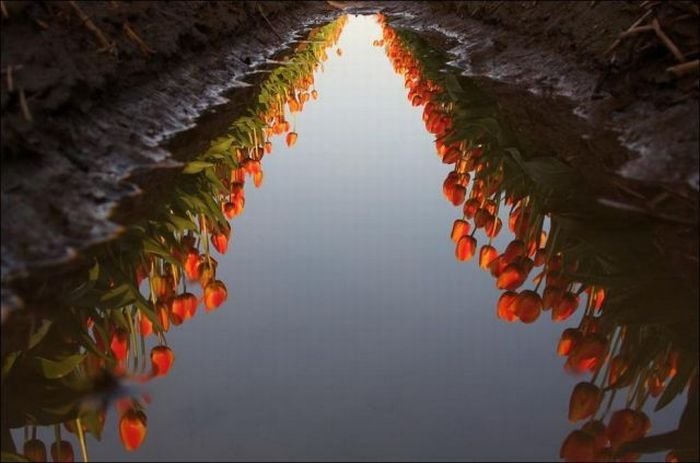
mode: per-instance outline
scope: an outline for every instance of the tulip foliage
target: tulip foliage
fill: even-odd
[[[650,429],[650,420],[642,410],[649,399],[657,399],[656,410],[668,405],[697,375],[697,343],[693,349],[687,339],[697,338],[697,332],[677,329],[684,323],[697,326],[697,299],[679,297],[677,287],[660,284],[655,269],[664,263],[664,253],[656,253],[649,224],[631,212],[614,209],[596,202],[596,196],[573,168],[556,158],[521,148],[535,145],[501,123],[497,103],[468,78],[449,72],[449,57],[433,48],[413,31],[393,28],[385,15],[377,17],[384,35],[372,45],[383,46],[396,72],[403,77],[410,104],[422,108],[426,130],[435,136],[435,150],[439,159],[451,168],[442,185],[444,198],[461,212],[450,231],[457,261],[468,261],[478,255],[478,265],[493,277],[495,286],[503,292],[496,304],[496,316],[507,322],[535,323],[548,312],[554,323],[578,323],[564,330],[556,352],[566,359],[564,369],[575,375],[593,375],[590,381],[580,382],[573,390],[569,406],[569,421],[586,423],[566,437],[559,456],[568,461],[602,461],[638,458],[638,454],[625,452],[624,444],[643,438]],[[626,408],[610,415],[615,394],[622,388],[628,389]],[[504,233],[510,234],[508,244],[499,252],[493,240]],[[664,316],[658,311],[670,301],[677,305]]]
[[[307,37],[281,65],[271,70],[259,84],[257,96],[242,115],[234,120],[224,135],[213,140],[208,148],[187,163],[168,194],[157,199],[159,206],[144,220],[128,227],[118,240],[97,246],[88,259],[89,263],[55,284],[52,293],[67,307],[52,308],[51,315],[25,314],[31,319],[18,322],[22,326],[32,326],[27,347],[25,337],[19,342],[3,343],[3,386],[13,398],[6,411],[3,403],[3,425],[14,427],[33,426],[54,425],[60,438],[60,423],[78,437],[83,458],[87,458],[85,434],[89,433],[100,439],[104,425],[107,401],[92,408],[84,405],[82,397],[104,386],[106,394],[123,378],[141,383],[169,375],[177,369],[175,352],[168,344],[166,336],[170,329],[189,323],[199,313],[207,313],[224,307],[229,298],[227,283],[217,277],[217,257],[230,252],[234,243],[234,232],[230,221],[244,212],[245,204],[245,185],[249,178],[256,188],[263,185],[262,158],[272,153],[275,137],[285,141],[289,149],[295,145],[299,136],[294,128],[294,115],[303,110],[305,103],[320,96],[314,85],[314,75],[328,58],[326,49],[335,45],[346,22],[346,15],[326,25],[313,28]],[[118,432],[126,451],[136,451],[147,439],[146,400],[132,397],[117,400]],[[34,461],[45,461],[48,451],[40,439],[25,440],[24,457]],[[54,461],[73,461],[73,448],[68,441],[58,439],[50,448]],[[37,389],[47,391],[43,394],[27,393],[23,380],[30,374],[36,377]]]

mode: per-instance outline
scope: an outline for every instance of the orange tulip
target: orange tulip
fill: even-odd
[[[110,348],[115,358],[119,361],[121,361],[125,359],[127,355],[129,347],[129,334],[127,330],[120,327],[115,329],[112,335],[110,344]]]
[[[517,257],[524,256],[526,251],[524,241],[517,239],[510,242],[507,246],[504,252],[504,259],[509,263],[514,261]]]
[[[172,294],[173,290],[173,280],[171,275],[165,275],[161,276],[157,275],[151,276],[151,286],[155,295],[159,299],[167,299]]]
[[[128,451],[132,451],[137,449],[142,445],[147,433],[147,417],[141,410],[129,409],[121,418],[119,424],[119,432],[121,441],[124,447]]]
[[[544,265],[544,264],[546,260],[546,248],[538,248],[535,254],[534,261],[534,265],[537,267]]]
[[[463,210],[464,215],[469,219],[473,218],[479,208],[479,201],[475,198],[471,198],[465,202]]]
[[[292,131],[287,134],[286,139],[286,143],[288,147],[289,147],[293,146],[296,142],[298,135],[297,133]]]
[[[168,307],[165,302],[157,302],[156,305],[155,311],[161,325],[163,331],[168,332],[170,325],[170,320]]]
[[[451,234],[451,238],[454,242],[458,242],[462,237],[468,235],[470,231],[471,226],[466,220],[458,219],[454,221],[452,230]]]
[[[574,422],[585,419],[593,415],[598,409],[603,397],[601,390],[593,384],[588,382],[580,382],[575,386],[570,399],[568,417],[569,421]]]
[[[509,263],[498,277],[496,284],[497,288],[511,291],[517,289],[524,283],[527,278],[527,274],[522,267],[516,263]]]
[[[174,354],[170,348],[164,345],[160,345],[153,348],[150,355],[153,375],[156,376],[163,376],[167,375],[175,359]]]
[[[583,337],[582,333],[578,329],[574,328],[566,328],[562,334],[557,348],[557,354],[560,356],[567,356],[578,342],[580,342]]]
[[[498,257],[498,252],[493,246],[489,245],[483,245],[480,251],[479,259],[479,263],[480,267],[484,269],[488,269],[490,264]]]
[[[562,274],[561,270],[548,270],[546,274],[546,282],[547,286],[555,287],[564,289],[568,286],[569,280]]]
[[[194,294],[186,292],[174,298],[171,305],[171,320],[175,325],[179,325],[186,320],[192,318],[196,312],[198,302],[196,297]]]
[[[543,310],[548,310],[553,308],[557,306],[561,301],[564,295],[564,290],[556,287],[547,286],[543,293]]]
[[[456,147],[450,146],[442,157],[442,162],[445,164],[453,164],[459,161],[463,153]]]
[[[184,272],[186,276],[190,281],[195,281],[198,277],[198,267],[200,263],[200,256],[196,250],[192,250],[187,253],[185,258],[184,267]]]
[[[140,332],[144,337],[148,336],[153,333],[153,325],[149,318],[144,315],[143,313],[139,313],[139,326]]]
[[[256,188],[258,188],[262,185],[264,177],[264,172],[262,171],[258,171],[260,172],[255,173],[253,177],[254,184]]]
[[[542,300],[537,292],[530,290],[524,290],[519,294],[515,304],[515,310],[518,317],[522,322],[528,324],[534,322],[539,318],[542,308]]]
[[[500,297],[497,304],[497,317],[502,320],[506,321],[511,322],[518,320],[516,313],[516,303],[518,296],[515,292],[511,291],[505,291]]]
[[[616,411],[612,416],[608,424],[607,430],[607,434],[613,449],[616,450],[624,443],[644,437],[650,428],[651,424],[648,418],[643,412],[637,411],[628,408]]]
[[[213,310],[219,307],[222,303],[226,301],[227,297],[227,290],[223,282],[216,280],[206,285],[204,292],[204,297],[205,309],[209,311]]]
[[[210,263],[208,258],[201,262],[198,267],[198,279],[202,287],[205,287],[210,281],[214,279],[218,263],[212,258]]]
[[[74,455],[72,445],[68,441],[62,440],[58,442],[54,442],[51,446],[51,455],[54,462],[59,462],[70,463],[74,462]]]
[[[579,430],[575,430],[568,435],[564,441],[560,450],[560,458],[564,459],[567,462],[593,462],[596,454],[595,443],[595,439],[586,432]]]
[[[457,243],[455,252],[457,260],[461,261],[465,261],[471,259],[475,252],[477,243],[476,239],[470,236],[462,236]]]
[[[504,261],[502,253],[490,262],[488,267],[491,274],[494,278],[499,278],[507,266],[508,264]]]
[[[562,321],[567,319],[575,312],[578,307],[579,303],[579,297],[575,294],[569,291],[567,291],[562,297],[556,306],[553,307],[552,312],[552,321]]]
[[[595,371],[600,365],[606,356],[608,344],[606,338],[598,334],[590,334],[583,337],[581,341],[575,344],[572,349],[565,365],[566,369],[574,373],[581,373],[587,371]]]
[[[493,217],[487,210],[483,208],[479,208],[475,213],[474,217],[475,227],[478,228],[482,228],[486,226]]]
[[[314,100],[316,100],[318,98],[318,94],[317,90],[313,89],[315,90],[312,90],[311,95]]]
[[[609,441],[607,435],[607,428],[601,421],[597,420],[591,420],[584,424],[581,430],[592,436],[595,440],[595,448],[599,451],[608,446]]]
[[[26,458],[30,461],[35,462],[47,462],[47,453],[46,448],[44,444],[41,440],[37,439],[31,439],[26,441],[23,447],[23,453]]]
[[[229,241],[229,237],[224,233],[213,233],[211,236],[211,241],[216,250],[222,255],[226,253],[228,246]]]
[[[491,216],[491,220],[485,225],[485,232],[488,237],[492,238],[496,237],[499,233],[502,227],[502,222],[500,218]]]

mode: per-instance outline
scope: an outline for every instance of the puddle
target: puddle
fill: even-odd
[[[137,209],[144,218],[115,241],[97,246],[77,267],[18,285],[29,310],[10,314],[3,324],[2,454],[49,451],[54,440],[65,440],[61,451],[95,460],[553,460],[561,454],[587,459],[639,452],[642,459],[661,459],[670,449],[686,457],[697,445],[697,281],[692,279],[692,263],[673,258],[674,244],[648,216],[601,202],[581,173],[540,149],[526,125],[509,125],[499,102],[474,80],[445,65],[449,60],[412,31],[392,28],[381,16],[349,16],[313,30],[286,59],[276,60],[240,98],[246,104],[202,118],[193,132],[171,141],[170,149],[187,161],[184,172],[173,170],[143,181],[147,193]],[[226,130],[210,135],[230,110],[238,113]],[[676,429],[674,434],[638,441]]]

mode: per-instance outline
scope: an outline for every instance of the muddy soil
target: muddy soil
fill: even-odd
[[[9,17],[3,18],[2,31],[2,274],[3,282],[26,273],[29,268],[56,264],[70,259],[89,244],[115,236],[121,226],[109,218],[116,203],[141,191],[128,177],[142,171],[180,165],[159,144],[169,136],[192,126],[202,112],[226,101],[222,94],[232,88],[246,86],[249,77],[279,50],[289,46],[305,28],[337,17],[338,10],[323,2],[78,2],[80,14],[67,2],[4,2]],[[115,53],[101,49],[95,34],[79,19],[82,12],[114,45]],[[138,35],[146,51],[124,31],[124,23]],[[9,87],[8,67],[13,66]],[[4,304],[9,293],[3,291]]]
[[[688,62],[699,59],[700,45],[698,30],[700,19],[697,2],[559,2],[457,1],[432,4],[433,9],[463,20],[468,18],[494,26],[486,37],[473,37],[472,42],[483,46],[462,48],[471,73],[527,81],[527,74],[538,75],[541,90],[564,94],[579,102],[579,113],[599,125],[608,124],[619,133],[624,146],[636,154],[635,160],[624,165],[621,170],[624,175],[652,181],[686,182],[698,190],[698,71],[679,77],[667,70],[680,62],[669,48],[649,26],[654,20],[658,21],[659,28]],[[531,54],[537,50],[554,53],[558,59],[538,63]],[[620,34],[635,25],[648,28],[618,39]],[[582,79],[573,76],[589,74]],[[461,43],[467,42],[463,34]]]
[[[10,17],[2,19],[2,284],[40,265],[49,268],[99,240],[107,239],[143,212],[158,194],[140,195],[142,186],[164,185],[186,155],[213,136],[171,137],[194,125],[196,118],[214,106],[219,109],[204,118],[211,136],[224,129],[237,101],[244,101],[246,82],[254,82],[255,70],[312,24],[331,20],[342,9],[362,14],[384,10],[398,25],[418,30],[454,57],[452,64],[499,100],[503,119],[544,153],[554,154],[580,169],[603,199],[637,209],[660,221],[660,235],[677,234],[676,247],[668,250],[674,260],[697,259],[698,73],[676,78],[666,70],[677,61],[652,31],[624,39],[610,52],[606,53],[619,34],[645,15],[645,22],[655,16],[689,59],[697,59],[697,16],[690,1],[656,5],[651,15],[639,4],[607,2],[476,2],[201,2],[153,2],[77,2],[82,12],[115,44],[116,55],[103,48],[94,32],[68,2],[4,2]],[[11,90],[8,85],[8,66],[13,66]],[[9,293],[3,291],[3,306]]]

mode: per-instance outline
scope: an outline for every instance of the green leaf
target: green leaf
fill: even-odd
[[[52,324],[52,320],[43,319],[38,329],[30,336],[28,344],[28,349],[31,349],[39,343],[45,336],[48,332]]]
[[[87,431],[94,435],[99,442],[101,439],[101,434],[103,429],[103,425],[100,421],[99,415],[97,411],[91,411],[84,414],[80,417],[81,423],[85,425],[87,429]]]
[[[96,259],[95,261],[95,265],[89,270],[88,278],[89,276],[89,281],[96,281],[99,275],[99,271],[100,267],[99,268],[99,263]]]
[[[17,360],[21,354],[20,350],[8,354],[4,356],[3,360],[2,369],[2,380],[4,381],[7,376]]]
[[[194,174],[198,173],[207,168],[215,166],[212,162],[199,161],[192,161],[181,171],[185,174]]]
[[[52,360],[40,357],[35,358],[36,365],[43,376],[49,379],[58,379],[68,374],[76,368],[84,358],[85,354],[79,354],[75,355],[69,356],[59,360]]]
[[[176,215],[169,216],[169,221],[180,231],[192,230],[196,230],[197,228],[193,221],[188,218],[183,217]]]
[[[0,460],[3,462],[29,462],[30,460],[21,455],[12,452],[8,452],[2,451],[0,454]]]
[[[678,367],[678,372],[669,383],[661,397],[659,399],[654,409],[655,412],[660,410],[670,403],[673,399],[683,391],[697,368],[697,357],[691,359],[689,355],[681,355]]]

